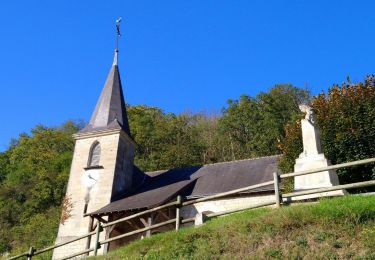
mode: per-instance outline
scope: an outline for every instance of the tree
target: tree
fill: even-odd
[[[27,228],[37,223],[48,228],[39,233],[48,234],[48,244],[52,242],[51,237],[55,237],[58,225],[58,218],[60,205],[64,195],[69,173],[74,141],[71,135],[79,129],[81,125],[70,121],[59,127],[53,128],[39,125],[32,129],[30,135],[26,134],[21,134],[18,139],[12,141],[11,145],[5,153],[0,153],[0,163],[4,171],[1,171],[2,181],[0,184],[0,253],[13,248],[17,250],[25,250],[28,246],[25,241],[35,236],[35,231]],[[36,243],[42,243],[46,237],[38,237]]]
[[[288,84],[275,85],[268,93],[260,93],[254,98],[250,97],[246,95],[242,95],[239,100],[228,100],[228,107],[223,109],[223,116],[219,121],[219,125],[223,136],[227,138],[229,142],[228,148],[232,150],[232,159],[240,159],[258,156],[272,155],[280,153],[278,144],[285,136],[285,131],[284,126],[298,117],[299,113],[298,105],[309,101],[310,95],[308,90],[298,88]]]
[[[6,178],[8,174],[9,156],[8,152],[2,152],[4,153],[0,153],[0,185]]]
[[[164,114],[162,110],[158,108],[141,105],[136,106],[128,106],[127,109],[132,137],[133,137],[137,144],[135,162],[135,164],[144,170],[152,170],[157,169],[161,164],[158,162],[160,154],[163,150],[163,144],[161,139],[161,135],[163,131],[163,128],[166,123]]]
[[[219,115],[214,114],[210,115],[202,113],[193,115],[191,120],[194,125],[197,140],[200,144],[200,151],[201,153],[200,158],[201,164],[206,164],[219,162],[223,161],[230,160],[231,156],[230,151],[227,146],[226,138],[222,137],[220,134],[218,126]]]
[[[200,133],[197,128],[195,123],[196,117],[188,114],[184,114],[176,115],[172,113],[164,113],[161,109],[142,105],[137,106],[132,106],[128,107],[129,124],[130,124],[132,135],[137,144],[137,148],[135,162],[140,168],[146,171],[165,169],[200,164],[202,163],[202,151],[204,147],[199,137]]]

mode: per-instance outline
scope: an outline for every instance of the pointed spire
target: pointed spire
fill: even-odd
[[[115,51],[114,62],[108,75],[101,94],[97,103],[93,114],[88,125],[80,132],[89,132],[99,130],[113,129],[122,128],[130,137],[130,132],[127,115],[126,108],[119,71],[117,63],[117,53]]]
[[[101,130],[112,129],[121,129],[125,131],[130,137],[130,132],[127,115],[125,102],[122,87],[118,66],[118,45],[116,42],[116,48],[115,50],[113,63],[96,106],[93,114],[90,120],[88,125],[83,129],[79,132],[92,132]],[[119,35],[119,29],[118,25],[119,21],[118,19],[116,22],[117,34],[117,38]]]

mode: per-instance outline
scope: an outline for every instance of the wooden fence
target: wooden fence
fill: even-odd
[[[183,224],[196,221],[194,217],[182,219],[180,212],[181,207],[201,202],[222,198],[233,195],[271,185],[274,185],[275,195],[275,199],[269,202],[260,203],[249,207],[207,214],[206,217],[210,218],[248,209],[256,208],[273,205],[280,207],[284,200],[300,196],[314,194],[319,194],[332,191],[366,187],[375,185],[375,180],[366,181],[355,183],[322,188],[313,189],[281,194],[280,184],[281,180],[286,178],[305,175],[324,171],[333,170],[367,164],[375,162],[375,158],[360,160],[352,162],[334,165],[326,167],[303,171],[284,174],[273,173],[274,180],[234,190],[201,198],[186,201],[182,201],[181,195],[176,200],[166,204],[150,209],[110,222],[102,224],[99,220],[97,223],[96,230],[93,231],[68,241],[59,243],[43,249],[37,250],[33,247],[30,247],[29,251],[9,258],[9,260],[24,257],[31,259],[32,257],[79,240],[95,236],[94,246],[60,259],[68,259],[82,255],[88,255],[91,251],[95,256],[101,246],[120,239],[164,226],[169,225],[174,223],[177,232],[180,228],[181,224]],[[176,213],[176,217],[172,219],[143,228],[126,233],[100,241],[100,234],[104,229],[123,222],[154,212],[171,207],[175,207]]]

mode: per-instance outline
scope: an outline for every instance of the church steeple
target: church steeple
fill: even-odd
[[[117,37],[116,46],[113,63],[108,75],[103,89],[89,123],[81,132],[88,132],[104,130],[111,129],[121,129],[125,131],[130,137],[130,132],[127,115],[122,86],[119,72],[118,63],[118,46],[119,28],[117,24]]]
[[[125,103],[118,65],[118,48],[116,43],[113,63],[94,111],[88,125],[72,137],[76,140],[69,179],[67,186],[66,197],[72,205],[69,217],[60,224],[56,243],[60,243],[87,233],[88,227],[92,228],[92,222],[83,214],[98,210],[111,202],[116,198],[122,196],[132,190],[133,180],[135,141],[131,139]],[[77,239],[75,243],[54,249],[53,259],[59,259],[86,249],[87,241]],[[103,253],[104,249],[98,252]]]

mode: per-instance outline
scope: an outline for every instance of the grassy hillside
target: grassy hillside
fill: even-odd
[[[186,228],[177,233],[171,232],[155,235],[150,238],[134,242],[129,245],[111,253],[104,257],[97,257],[96,259],[213,259],[221,258],[226,259],[314,259],[375,259],[375,196],[362,197],[358,196],[347,196],[342,198],[332,199],[324,199],[315,204],[290,206],[279,209],[266,209],[250,210],[211,220],[199,228]]]

